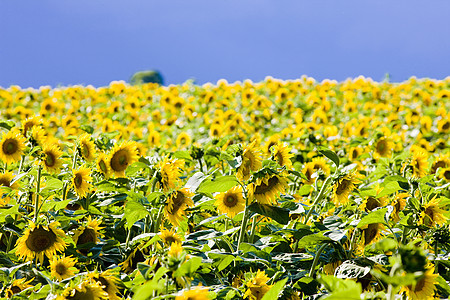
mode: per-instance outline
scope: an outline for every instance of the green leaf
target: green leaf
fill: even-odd
[[[149,169],[149,168],[145,163],[138,161],[137,161],[127,167],[125,171],[125,174],[130,177],[134,177],[140,170],[145,169]]]
[[[69,199],[62,201],[57,201],[53,199],[49,199],[51,200],[46,200],[41,209],[42,212],[46,212],[52,209],[53,209],[56,211],[60,210],[66,207],[72,200],[73,199]]]
[[[4,128],[8,130],[9,130],[15,126],[15,122],[11,120],[7,120],[9,121],[1,121],[0,123],[0,127]]]
[[[376,223],[380,223],[386,225],[387,225],[386,216],[386,214],[388,210],[388,208],[384,208],[376,210],[375,210],[371,212],[367,215],[363,217],[360,221],[357,226],[357,228],[361,228],[366,225]]]
[[[229,175],[231,176],[223,176],[216,178],[213,180],[206,180],[202,182],[199,186],[197,190],[197,192],[202,193],[209,193],[220,192],[218,193],[226,192],[238,184],[238,182],[235,176],[233,175]]]
[[[280,294],[284,288],[288,279],[289,278],[284,278],[286,279],[283,279],[274,284],[268,292],[263,296],[262,300],[274,300],[279,298]]]
[[[59,190],[63,188],[63,181],[60,180],[56,178],[52,178],[46,181],[45,186],[41,191],[41,193],[55,190]]]
[[[192,191],[196,190],[204,180],[205,180],[212,175],[205,174],[202,172],[196,172],[193,176],[189,178],[189,179],[185,185],[185,189],[186,188]]]
[[[384,196],[392,194],[402,189],[397,181],[389,181],[387,184],[383,185],[382,184],[383,190],[376,196],[379,197],[384,197]]]
[[[298,190],[297,194],[301,196],[305,196],[310,194],[313,189],[314,189],[313,186],[309,185],[304,185]]]
[[[337,166],[335,167],[339,167],[340,163],[340,162],[339,158],[335,152],[326,148],[322,147],[320,147],[319,150],[319,152],[331,160]]]
[[[135,222],[149,215],[149,211],[145,208],[143,204],[133,199],[129,198],[125,206],[125,210],[124,215],[127,221],[126,228],[129,229],[133,226]]]
[[[443,277],[439,275],[436,279],[436,280],[438,284],[438,289],[444,290],[448,297],[449,294],[450,296],[450,286]]]
[[[171,156],[174,158],[181,159],[189,161],[192,161],[192,157],[190,156],[189,151],[180,151],[182,150],[174,152]]]
[[[92,134],[94,132],[94,128],[92,126],[88,125],[82,125],[81,124],[80,129],[90,134]]]
[[[361,299],[362,289],[361,284],[352,280],[347,280],[343,279],[330,275],[319,275],[318,281],[324,285],[324,287],[331,293],[319,298],[322,299],[330,299],[337,300],[350,299],[359,300]]]
[[[315,246],[318,244],[325,242],[330,242],[334,241],[330,238],[324,236],[320,233],[316,234],[313,234],[307,235],[301,238],[298,243],[298,248],[305,248],[313,246]]]
[[[270,218],[281,224],[285,224],[284,225],[288,224],[289,220],[289,210],[287,209],[276,206],[267,205],[265,204],[261,204],[257,202],[254,202],[247,208],[251,211]]]
[[[202,264],[202,260],[201,257],[195,256],[194,256],[185,262],[174,272],[174,276],[179,277],[185,276],[192,277],[196,271],[200,266]]]
[[[6,222],[5,221],[6,217],[8,216],[12,216],[18,214],[19,214],[18,208],[19,210],[19,206],[20,205],[16,204],[11,207],[7,209],[1,208],[0,209],[0,223]]]

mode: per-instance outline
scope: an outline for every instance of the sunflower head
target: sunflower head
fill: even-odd
[[[70,257],[72,256],[67,257],[63,256],[64,257],[59,258],[55,255],[50,261],[50,265],[51,275],[54,278],[59,281],[61,281],[68,278],[73,276],[76,273],[78,273],[78,269],[74,267],[76,263],[76,258]]]
[[[434,299],[434,293],[436,288],[435,285],[437,282],[436,280],[439,274],[434,274],[434,267],[429,266],[422,276],[421,275],[413,285],[403,286],[399,293],[405,293],[408,299],[414,300],[429,299]]]
[[[95,159],[96,150],[95,149],[95,145],[91,138],[91,137],[88,133],[84,133],[79,139],[79,152],[84,160],[89,161],[91,161]]]
[[[226,213],[228,217],[233,218],[235,215],[244,210],[245,206],[245,201],[243,197],[243,192],[241,186],[237,187],[234,187],[227,192],[218,194],[216,198],[215,204],[220,212]]]
[[[79,227],[75,232],[73,238],[74,241],[77,246],[82,246],[82,245],[91,243],[96,244],[99,242],[99,237],[101,236],[100,232],[99,232],[101,228],[100,223],[101,225],[101,220],[96,219],[92,219],[90,215],[87,219],[86,224]]]
[[[291,159],[294,155],[290,153],[291,151],[290,147],[285,143],[279,142],[270,148],[271,151],[273,159],[277,162],[279,166],[283,167],[284,166],[288,169],[292,169],[293,165]]]
[[[430,227],[435,226],[435,224],[441,225],[443,224],[447,221],[448,217],[446,215],[446,211],[441,203],[441,198],[437,198],[437,196],[434,196],[429,202],[425,204],[421,213],[420,218],[420,223],[422,224]]]
[[[6,295],[8,299],[12,299],[14,295],[19,293],[28,288],[32,287],[33,285],[29,284],[35,279],[33,278],[31,278],[31,279],[27,281],[26,278],[22,278],[14,280],[6,290]]]
[[[34,259],[35,257],[42,263],[46,255],[49,259],[56,255],[56,252],[61,252],[65,249],[66,245],[65,241],[63,239],[65,235],[64,231],[57,228],[59,226],[59,222],[53,222],[47,226],[37,225],[34,222],[30,221],[28,228],[24,233],[24,235],[17,240],[15,252],[20,258],[24,258],[28,261]]]
[[[119,292],[117,285],[120,281],[116,273],[112,270],[110,269],[100,273],[96,272],[88,273],[88,277],[92,279],[92,281],[96,282],[102,287],[103,291],[107,293],[108,294],[108,298],[112,300],[118,300],[122,299],[116,295],[120,293]]]
[[[157,186],[165,191],[169,191],[170,190],[175,189],[180,182],[179,177],[182,169],[184,165],[184,160],[174,159],[170,158],[167,156],[158,164],[159,170],[159,174],[158,178]]]
[[[249,199],[255,199],[260,203],[264,204],[268,204],[275,203],[277,198],[280,193],[284,193],[287,186],[287,181],[283,176],[276,174],[267,174],[262,177],[257,178],[256,181],[251,183],[248,188],[250,193],[248,193]]]
[[[3,135],[0,141],[0,159],[5,163],[10,164],[21,160],[21,158],[24,153],[26,140],[17,130],[14,129]]]
[[[161,239],[165,245],[169,246],[173,243],[176,242],[181,243],[182,241],[182,237],[176,233],[176,232],[173,228],[169,230],[165,229],[163,229],[161,230],[160,235]]]
[[[57,145],[53,144],[49,144],[51,145],[44,145],[42,150],[42,154],[41,163],[44,168],[47,172],[53,173],[57,173],[60,169],[62,165],[63,162],[61,158],[62,154]]]
[[[106,154],[102,152],[98,157],[96,163],[96,167],[97,171],[105,176],[105,178],[109,178],[109,177],[111,174],[110,161],[110,157]]]
[[[184,218],[186,208],[193,206],[192,196],[194,195],[188,189],[184,188],[177,191],[175,191],[169,194],[164,210],[165,216],[173,226],[178,226],[180,221]]]
[[[62,299],[67,299],[88,300],[94,300],[107,299],[108,295],[102,288],[102,287],[99,283],[89,279],[83,281],[75,287],[68,287],[63,291],[62,295]]]
[[[248,298],[250,300],[258,300],[262,299],[267,292],[271,289],[272,285],[268,285],[267,282],[271,279],[264,273],[266,272],[258,270],[256,274],[249,280],[246,283],[247,289],[244,295],[244,298]]]
[[[394,144],[389,138],[381,137],[374,144],[374,156],[375,158],[382,157],[389,157],[392,153],[394,148]]]
[[[117,177],[124,177],[126,168],[133,163],[138,160],[138,156],[136,147],[134,143],[129,141],[130,142],[124,142],[120,145],[116,145],[111,152],[109,162],[109,166],[113,174]]]
[[[181,294],[175,297],[175,300],[208,300],[212,298],[209,295],[208,289],[203,287],[200,285],[185,291]]]
[[[82,167],[77,170],[74,170],[73,173],[72,184],[74,188],[77,195],[81,198],[81,197],[85,197],[92,187],[91,183],[92,179],[91,175],[90,177],[91,172],[91,168]]]
[[[240,180],[245,181],[250,178],[251,172],[257,171],[261,168],[262,164],[261,151],[256,145],[256,141],[253,142],[246,146],[243,150],[241,157],[242,157],[242,161],[241,165],[237,169],[236,177]]]
[[[348,198],[351,192],[356,188],[356,183],[357,185],[360,181],[357,177],[356,173],[350,173],[339,179],[337,180],[333,187],[333,200],[335,204],[335,205],[344,204],[348,203]]]

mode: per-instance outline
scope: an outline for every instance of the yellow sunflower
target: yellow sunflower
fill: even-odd
[[[131,252],[123,262],[119,263],[119,265],[124,272],[129,273],[135,270],[137,266],[137,263],[144,262],[146,259],[142,250],[137,247],[135,249],[131,251]]]
[[[44,259],[44,255],[48,257],[49,259],[56,255],[56,252],[62,252],[67,245],[63,239],[65,235],[64,231],[56,227],[60,226],[59,222],[52,222],[47,226],[37,225],[30,220],[28,228],[24,233],[17,241],[15,251],[19,258],[24,258],[28,261],[32,260],[36,257],[42,264]]]
[[[119,145],[116,145],[111,152],[109,162],[110,162],[109,166],[113,174],[118,177],[124,177],[126,168],[133,163],[139,159],[136,148],[133,142],[129,141],[128,142],[124,142]]]
[[[12,172],[6,171],[8,172],[0,173],[0,187],[2,186],[11,188],[12,189],[17,189],[19,186],[17,182],[14,182],[12,185],[11,182],[12,182],[14,178],[14,174]]]
[[[91,161],[95,159],[96,150],[95,149],[95,145],[91,138],[90,134],[84,133],[79,139],[79,147],[82,158],[87,161]]]
[[[84,280],[78,285],[74,287],[69,287],[64,290],[61,296],[56,299],[68,299],[91,300],[99,300],[108,299],[108,294],[103,290],[101,285],[97,282],[90,280]]]
[[[341,204],[343,205],[347,203],[348,203],[348,198],[351,192],[356,188],[356,183],[357,185],[360,181],[357,177],[355,173],[349,173],[335,183],[333,187],[333,202],[337,205]]]
[[[314,184],[315,180],[318,177],[313,177],[314,172],[315,174],[314,163],[310,162],[309,162],[307,163],[306,163],[302,171],[302,173],[306,176],[307,180],[306,179],[305,183],[310,185]]]
[[[176,232],[173,228],[169,230],[165,229],[162,229],[160,233],[160,237],[164,244],[168,246],[175,242],[181,243],[182,241],[182,237],[176,233]]]
[[[37,116],[33,116],[35,117],[30,117],[26,119],[26,120],[22,122],[22,126],[21,128],[23,135],[24,136],[26,137],[29,130],[34,126],[41,126],[43,125],[43,121],[41,117]]]
[[[151,129],[147,138],[148,146],[151,147],[157,147],[161,146],[161,137],[160,133],[156,130],[153,129],[152,131]]]
[[[236,176],[240,181],[245,181],[249,179],[252,171],[256,171],[260,169],[262,165],[261,150],[256,145],[256,141],[254,141],[244,148],[242,156],[242,164],[238,167]]]
[[[81,167],[77,170],[74,170],[73,173],[72,183],[76,193],[80,198],[85,197],[92,187],[93,186],[89,183],[92,181],[92,177],[90,176],[91,172],[91,168]]]
[[[349,157],[350,161],[354,161],[355,160],[363,153],[363,149],[360,147],[351,147],[349,151]]]
[[[421,149],[417,149],[419,150],[414,150],[412,159],[408,162],[404,164],[403,163],[402,171],[403,171],[408,168],[412,170],[412,175],[417,178],[417,177],[420,178],[426,175],[428,167],[428,156],[426,151]]]
[[[99,238],[101,234],[99,233],[101,221],[101,220],[96,219],[92,219],[90,215],[87,219],[86,224],[79,227],[74,233],[73,239],[76,245],[80,246],[84,244],[91,243],[97,244],[99,242]]]
[[[448,183],[450,180],[450,167],[445,167],[447,168],[441,168],[438,175],[438,178],[445,179]]]
[[[270,175],[268,174],[263,177],[256,179],[256,182],[251,183],[249,186],[249,193],[248,195],[250,199],[256,199],[260,203],[265,204],[269,204],[276,203],[276,198],[280,193],[284,193],[287,186],[287,182],[285,178],[279,175],[275,174]]]
[[[235,215],[244,210],[245,206],[245,201],[243,197],[243,192],[241,187],[237,186],[224,193],[219,193],[216,197],[215,205],[219,208],[217,209],[222,213],[226,213],[232,219]]]
[[[449,155],[440,155],[440,156],[436,158],[431,167],[430,173],[433,174],[435,174],[438,168],[446,168],[450,167],[450,158],[447,156]]]
[[[40,126],[33,126],[31,129],[31,135],[30,137],[34,144],[42,147],[46,144],[47,136],[47,132]]]
[[[383,207],[386,203],[386,201],[384,197],[380,197],[380,198],[370,196],[363,200],[363,201],[359,208],[362,210],[364,210],[367,212],[369,212],[379,207]]]
[[[168,191],[176,188],[180,181],[179,178],[181,170],[184,165],[184,160],[174,159],[170,158],[167,156],[158,164],[160,177],[157,183],[157,186],[165,191]]]
[[[181,244],[182,243],[175,242],[173,243],[172,243],[170,247],[168,252],[168,256],[175,258],[180,258],[184,250]]]
[[[266,272],[258,270],[256,274],[246,283],[247,289],[244,295],[244,299],[247,298],[251,300],[261,300],[267,292],[271,289],[272,285],[268,285],[267,282],[271,279],[264,273]]]
[[[373,223],[362,227],[361,239],[361,243],[364,247],[380,239],[381,237],[381,233],[384,229],[384,226],[380,223]]]
[[[50,261],[50,266],[51,274],[52,278],[57,279],[55,280],[61,281],[70,277],[74,276],[75,273],[78,273],[78,269],[74,267],[76,263],[76,258],[70,257],[72,256],[67,257],[63,256],[64,257],[59,258],[55,255]]]
[[[437,124],[438,130],[441,133],[448,133],[450,130],[450,121],[448,117],[446,118],[442,118],[444,119],[439,120]]]
[[[191,142],[191,138],[189,134],[185,132],[181,132],[178,136],[176,140],[177,149],[178,148],[184,148],[188,147]]]
[[[58,173],[63,163],[62,159],[59,157],[61,157],[63,153],[59,150],[58,146],[54,144],[50,144],[52,145],[44,145],[42,151],[42,160],[41,162],[43,166],[46,171],[52,173]]]
[[[389,157],[392,153],[395,145],[394,144],[389,138],[382,137],[375,142],[374,146],[375,150],[374,154],[374,158],[385,157]]]
[[[14,295],[19,293],[28,288],[32,287],[33,285],[29,284],[34,280],[34,277],[27,281],[26,282],[26,278],[22,278],[14,280],[6,290],[6,296],[8,299],[12,299]]]
[[[186,208],[193,206],[193,202],[191,198],[194,195],[188,189],[184,188],[177,191],[170,193],[167,199],[166,206],[165,204],[164,212],[166,217],[170,222],[174,226],[178,226],[179,222],[184,218]]]
[[[424,208],[420,216],[420,223],[430,227],[435,225],[436,224],[441,225],[445,223],[447,221],[446,210],[442,209],[442,205],[440,203],[440,198],[437,198],[437,196],[434,196],[429,202],[424,205]]]
[[[316,157],[312,159],[312,165],[314,170],[322,170],[323,173],[328,176],[330,173],[330,168],[326,161],[323,157]]]
[[[96,163],[96,168],[99,173],[103,174],[106,179],[110,177],[111,173],[111,170],[109,166],[110,164],[110,157],[106,154],[102,152],[101,152],[98,157]]]
[[[96,272],[95,272],[88,274],[88,277],[92,279],[92,281],[99,283],[105,293],[106,292],[108,295],[108,299],[113,300],[118,300],[122,299],[122,298],[118,296],[119,292],[117,285],[120,281],[116,274],[115,274],[113,270],[110,269],[100,273]]]
[[[399,213],[402,211],[403,211],[406,206],[406,198],[410,196],[408,193],[399,193],[397,194],[396,194],[392,202],[391,201],[391,205],[394,209],[391,215],[394,222],[397,223],[400,219]]]
[[[18,131],[13,129],[7,133],[2,135],[2,138],[0,142],[0,160],[7,164],[13,163],[21,160],[21,158],[24,153],[26,140]]]
[[[405,292],[408,299],[415,300],[420,300],[435,299],[434,294],[435,288],[436,290],[435,284],[437,283],[436,279],[438,276],[438,274],[434,274],[434,267],[432,267],[427,269],[427,270],[417,281],[414,285],[404,286],[400,291],[400,293]]]
[[[207,288],[203,288],[201,285],[193,288],[189,290],[183,292],[182,294],[175,297],[175,300],[207,300],[211,299]]]
[[[294,155],[290,152],[291,150],[289,146],[285,143],[280,142],[276,144],[271,148],[272,156],[274,159],[281,167],[285,166],[288,170],[293,168],[291,167],[293,167],[291,159]]]

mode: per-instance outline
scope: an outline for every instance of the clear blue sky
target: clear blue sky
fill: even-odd
[[[168,83],[180,83],[192,78],[198,83],[215,82],[222,77],[230,81],[248,79],[258,81],[269,75],[283,79],[297,78],[305,74],[320,80],[327,78],[340,80],[361,75],[380,80],[389,72],[393,81],[400,81],[412,76],[442,79],[450,74],[450,1],[384,0],[363,1],[331,0],[198,0],[182,1],[160,0],[38,0],[6,0],[0,2],[0,86],[6,87],[12,84],[28,87],[80,84],[105,85],[114,80],[127,80],[136,70],[159,69]]]

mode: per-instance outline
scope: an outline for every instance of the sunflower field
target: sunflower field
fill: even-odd
[[[12,86],[0,90],[0,298],[9,299],[250,299],[429,299],[450,297],[450,213],[450,77],[440,80],[411,78],[401,83],[378,82],[362,77],[339,82],[332,80],[317,81],[304,76],[296,80],[283,81],[269,77],[257,84],[251,81],[197,85],[189,81],[180,85],[161,86],[157,84],[130,85],[117,81],[105,87],[82,86],[30,89]]]

